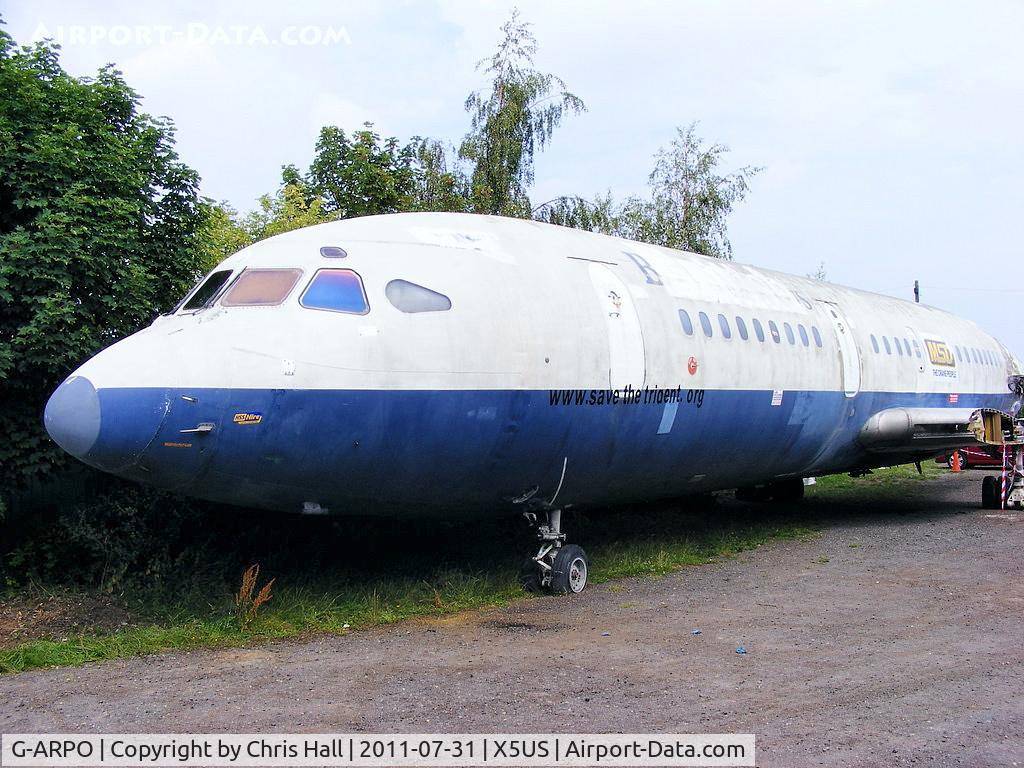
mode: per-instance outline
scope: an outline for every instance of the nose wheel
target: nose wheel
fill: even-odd
[[[518,580],[525,590],[533,593],[548,592],[555,594],[577,594],[583,591],[588,581],[589,565],[586,554],[582,548],[574,544],[565,544],[566,535],[561,531],[561,509],[554,509],[543,513],[547,519],[541,524],[535,512],[525,512],[524,516],[530,524],[536,526],[539,545],[537,554],[524,562]]]

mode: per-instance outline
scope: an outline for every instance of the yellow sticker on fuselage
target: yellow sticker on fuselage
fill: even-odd
[[[952,351],[945,342],[929,339],[925,339],[925,343],[931,363],[936,366],[951,367],[956,367],[955,359]]]

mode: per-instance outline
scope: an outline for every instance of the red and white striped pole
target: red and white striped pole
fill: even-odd
[[[1001,505],[1001,511],[1006,512],[1007,483],[1008,467],[1008,448],[1006,444],[1003,445],[1003,465],[1001,481],[1001,491],[1000,495]]]

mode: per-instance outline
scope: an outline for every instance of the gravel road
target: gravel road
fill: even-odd
[[[809,541],[778,542],[727,560],[656,579],[633,579],[592,587],[579,597],[523,600],[507,607],[353,633],[237,650],[173,653],[62,670],[36,671],[0,678],[0,732],[259,732],[755,732],[760,766],[1024,766],[1024,514],[990,514],[978,509],[982,473],[970,472],[894,489],[892,500],[820,505],[825,534]]]

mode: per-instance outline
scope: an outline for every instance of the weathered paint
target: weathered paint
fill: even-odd
[[[559,504],[611,503],[676,495],[891,462],[867,455],[856,444],[857,433],[871,415],[888,407],[1015,407],[1006,376],[1021,372],[1019,363],[975,324],[927,306],[652,246],[527,221],[453,214],[403,214],[341,221],[292,232],[256,244],[227,259],[217,270],[268,267],[300,268],[304,273],[284,303],[273,307],[223,307],[167,316],[94,357],[73,374],[95,387],[102,415],[98,435],[82,460],[126,477],[224,501],[299,512],[307,501],[337,512],[392,514],[508,513],[510,499],[538,487],[538,498],[553,496],[560,482]],[[302,308],[298,298],[318,268],[354,269],[362,278],[371,310],[362,316]],[[385,298],[385,285],[394,278],[416,283],[451,298],[451,311],[405,314]],[[874,352],[870,336],[907,339],[912,354]],[[988,363],[956,361],[956,347],[985,350]],[[323,258],[322,246],[344,247],[347,259]],[[616,404],[598,404],[608,389],[621,390]],[[686,335],[678,310],[687,310],[695,331]],[[707,313],[714,335],[706,339],[698,317]],[[718,315],[726,317],[732,338],[724,338]],[[765,342],[757,341],[754,318],[764,326]],[[628,402],[627,387],[640,392],[640,402]],[[744,319],[748,339],[741,339],[736,317]],[[952,367],[935,344],[954,352]],[[181,432],[213,424],[207,433]]]

